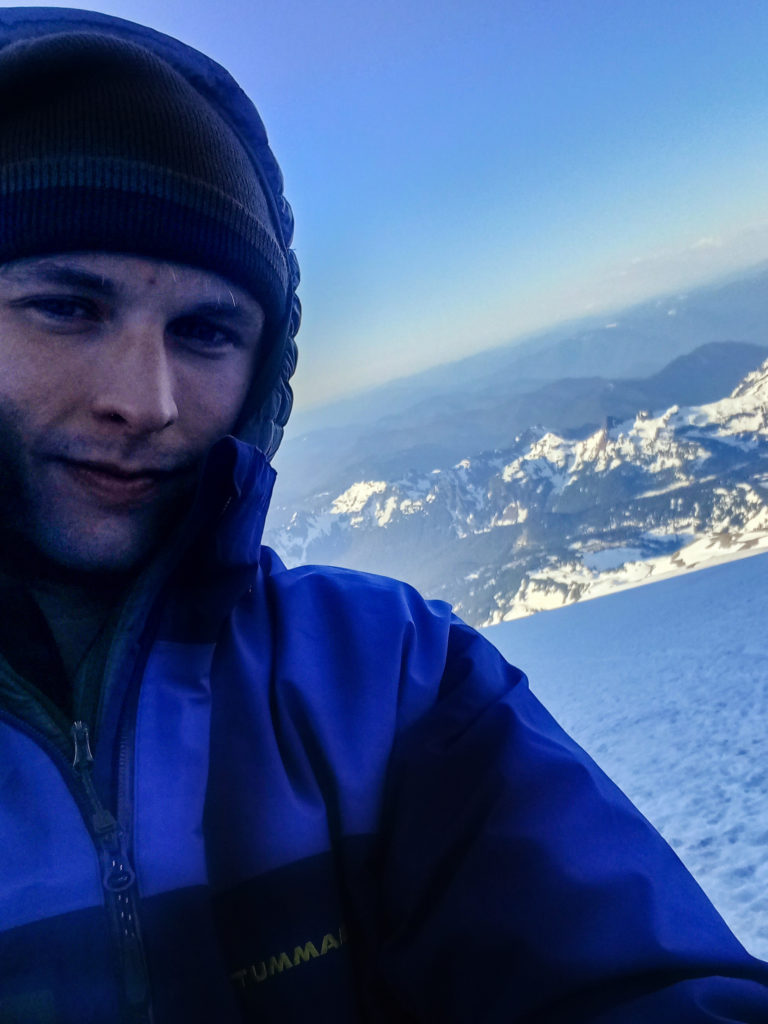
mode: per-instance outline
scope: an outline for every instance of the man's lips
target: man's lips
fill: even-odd
[[[69,477],[95,497],[108,504],[120,506],[137,506],[153,498],[159,491],[164,483],[180,475],[180,471],[142,467],[134,468],[111,463],[82,460],[58,459],[58,464],[62,466]]]
[[[76,468],[80,468],[126,480],[142,479],[147,478],[160,479],[175,475],[179,470],[150,467],[132,467],[104,461],[67,459],[63,458],[60,460]]]

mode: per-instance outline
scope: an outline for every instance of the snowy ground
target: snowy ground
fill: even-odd
[[[510,660],[526,670],[535,693],[671,843],[749,951],[768,960],[768,555],[763,554],[492,627],[483,631]]]

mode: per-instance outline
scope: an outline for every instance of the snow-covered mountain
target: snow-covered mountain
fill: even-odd
[[[340,491],[315,494],[298,508],[279,509],[267,539],[289,563],[318,562],[346,565],[406,578],[427,595],[449,599],[461,615],[474,624],[488,625],[768,548],[768,360],[722,399],[697,406],[673,406],[660,413],[642,412],[619,423],[611,420],[584,438],[569,438],[540,428],[524,431],[508,448],[471,456],[454,465],[390,478],[357,480]]]
[[[410,469],[424,471],[452,465],[481,451],[510,447],[515,436],[537,422],[567,437],[574,428],[599,427],[609,415],[624,419],[641,409],[663,409],[674,403],[689,405],[709,402],[729,392],[739,379],[766,358],[768,311],[768,264],[764,263],[694,289],[661,295],[637,305],[558,324],[494,348],[388,383],[320,408],[296,409],[275,463],[280,473],[277,495],[287,506],[322,490],[337,490],[361,479],[392,479]],[[748,349],[764,349],[755,359]]]
[[[768,356],[766,344],[728,340],[705,340],[692,350],[673,358],[674,346],[670,346],[669,361],[647,377],[622,376],[566,375],[574,359],[560,363],[560,354],[539,353],[539,381],[523,376],[504,363],[501,351],[496,354],[497,372],[479,380],[454,380],[450,390],[430,389],[429,375],[417,375],[425,387],[411,395],[410,403],[401,394],[399,400],[386,387],[371,395],[370,408],[348,407],[346,416],[337,409],[338,419],[330,424],[318,412],[314,428],[303,432],[293,422],[275,462],[279,471],[278,494],[286,505],[323,490],[340,490],[361,479],[393,479],[409,470],[428,471],[437,466],[450,466],[475,453],[509,447],[517,436],[536,423],[565,437],[586,437],[610,417],[625,420],[641,409],[664,409],[675,403],[688,405],[706,403],[722,397]],[[574,339],[583,345],[584,367],[594,366],[595,358],[588,351],[593,344],[602,352],[604,339],[590,335]],[[627,334],[605,327],[619,352],[630,344]],[[639,314],[635,311],[621,319],[630,328]],[[619,355],[615,353],[609,365],[615,365]],[[762,289],[768,296],[768,279]]]

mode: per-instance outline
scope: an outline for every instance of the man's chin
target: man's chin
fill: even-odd
[[[83,550],[41,550],[41,555],[53,566],[65,573],[92,576],[128,576],[138,573],[152,557],[155,549],[147,550],[143,549],[133,550],[112,551],[107,552]]]
[[[67,574],[93,578],[100,577],[130,576],[139,572],[167,542],[188,511],[192,493],[191,487],[173,492],[169,488],[159,497],[133,508],[128,501],[112,508],[107,501],[94,499],[89,490],[70,486],[69,478],[60,474],[41,475],[28,490],[20,486],[16,493],[22,496],[0,515],[0,561],[28,579],[38,576],[60,577]]]
[[[37,529],[27,532],[25,537],[17,537],[19,554],[27,563],[26,574],[55,576],[126,577],[137,574],[151,560],[168,537],[168,528],[162,529],[157,522],[147,523],[136,522],[67,524],[60,521],[54,529],[50,523],[37,523]]]
[[[51,576],[126,577],[137,574],[151,558],[155,549],[143,544],[70,544],[53,541],[48,538],[32,540],[19,550],[27,563],[27,572],[33,575]]]

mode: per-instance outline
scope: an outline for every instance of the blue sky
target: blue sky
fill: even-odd
[[[304,322],[299,339],[302,360],[294,384],[302,407],[510,340],[526,330],[688,285],[768,257],[768,5],[761,0],[462,0],[354,0],[122,0],[83,6],[153,25],[207,52],[229,68],[260,109],[286,178],[286,191],[297,215],[296,245],[303,271]]]

